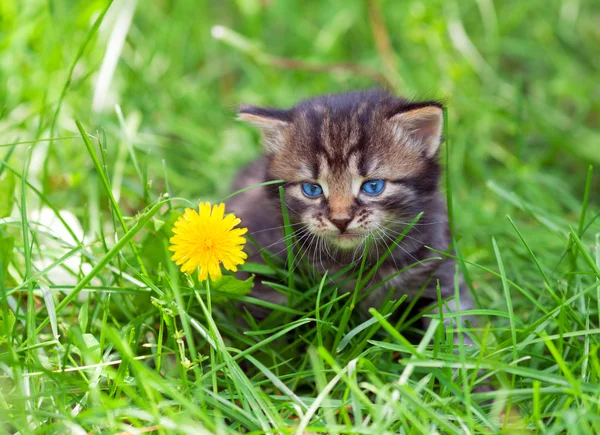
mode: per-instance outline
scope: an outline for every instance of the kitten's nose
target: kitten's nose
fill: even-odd
[[[341,231],[339,232],[344,232],[352,219],[350,218],[330,218],[330,221]]]

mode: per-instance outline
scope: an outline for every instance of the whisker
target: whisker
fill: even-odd
[[[292,268],[288,274],[287,274],[286,278],[288,277],[298,268],[306,254],[305,246],[309,248],[315,236],[314,234],[309,232],[304,236],[306,239],[298,250],[292,261]],[[297,255],[301,255],[297,262],[296,261]]]
[[[324,239],[324,243],[323,245],[325,250],[327,254],[331,260],[338,264],[341,264],[331,253],[329,249],[328,244],[327,244]]]
[[[286,202],[284,202],[284,203],[287,208],[295,213],[297,214],[295,215],[299,215],[302,213],[300,213],[294,209]]]
[[[256,254],[259,254],[271,247],[282,242],[285,242],[295,236],[300,236],[298,235],[304,234],[309,230],[308,226],[304,228],[302,228],[280,239],[275,242],[261,248]],[[277,252],[281,254],[282,251]]]
[[[273,228],[264,229],[256,231],[250,231],[250,233],[251,235],[260,233],[268,231],[274,231],[272,230],[282,229],[286,227],[286,225],[281,225],[283,226],[271,227]],[[306,224],[302,222],[297,222],[299,223],[290,223],[289,226],[306,225]]]
[[[334,254],[329,250],[330,246],[327,242],[326,238],[322,236],[322,240],[321,249],[323,249],[330,259],[335,263],[339,265],[343,265],[338,260]],[[334,247],[336,249],[335,253],[336,253],[340,250],[339,249],[335,244]]]
[[[323,237],[320,237],[319,255],[319,259],[322,269],[322,273],[325,273],[326,268],[324,266],[322,260],[322,256],[324,248],[325,241]]]
[[[320,241],[319,236],[315,234],[315,237],[313,241],[314,242],[311,247],[308,256],[312,256],[311,260],[313,265],[312,276],[313,280],[318,280],[318,276],[319,272],[317,266],[316,268],[316,264],[317,252],[319,252],[319,245]]]
[[[301,263],[303,259],[306,255],[311,246],[312,243],[315,237],[315,233],[311,233],[307,236],[307,240],[302,245],[299,250],[299,254],[301,254],[301,255],[298,261],[292,268],[288,276],[296,270],[296,269]],[[304,248],[305,244],[306,246],[306,251]],[[306,242],[308,242],[307,246]]]
[[[296,246],[297,246],[300,241],[310,234],[308,230],[308,229],[302,233],[295,235],[300,236],[295,242],[291,244],[289,248],[291,249]],[[288,248],[287,246],[272,255],[276,256],[281,253],[287,250]]]
[[[396,225],[400,225],[406,227],[410,226],[412,224],[409,222],[382,218],[379,220],[388,224]],[[414,230],[422,234],[422,232],[419,226],[424,226],[431,225],[428,223],[423,223],[421,224],[415,223],[411,226],[411,230]]]
[[[393,245],[398,248],[399,248],[403,251],[416,262],[420,261],[417,259],[403,247],[398,243],[395,243],[395,240],[391,238],[392,237],[384,233],[383,234],[391,240],[392,244]]]
[[[412,225],[415,227],[420,226],[427,226],[436,225],[448,222],[444,220],[442,221],[438,221],[422,223],[418,223],[418,222]],[[398,223],[399,224],[407,225],[407,226],[411,224],[411,222],[382,218],[378,219],[386,222]]]
[[[359,249],[361,249],[362,246],[365,242],[366,244],[366,238],[363,238],[359,244],[355,249],[353,253],[353,257],[352,258],[351,263],[354,263],[355,261],[356,255]]]
[[[295,269],[300,263],[302,259],[302,255],[298,261],[297,263],[296,260],[298,257],[303,251],[304,247],[306,244],[310,239],[311,233],[307,233],[302,237],[305,239],[301,246],[300,247],[295,254],[293,259],[292,260],[292,267],[291,271],[293,272]]]
[[[397,231],[380,225],[380,227],[385,228],[385,230],[393,235],[398,236],[403,233],[401,231]],[[404,237],[405,238],[412,240],[422,245],[425,245],[426,243],[407,234],[405,234]]]
[[[373,243],[375,244],[376,252],[376,260],[375,264],[378,264],[379,262],[380,255],[379,254],[378,244],[377,243]],[[370,286],[377,275],[377,273],[374,273],[371,277],[370,281],[364,287],[364,288],[368,288]],[[372,236],[374,235],[372,229],[369,233],[368,237]]]
[[[316,234],[316,238],[314,246],[314,257],[313,262],[316,266],[317,260],[317,253],[319,258],[319,262],[321,266],[321,270],[320,270],[316,267],[315,266],[313,270],[314,274],[314,280],[317,281],[319,277],[320,274],[324,273],[323,270],[324,269],[321,257],[322,253],[321,246],[322,240],[321,236],[317,235]]]
[[[397,264],[393,255],[393,253],[388,244],[385,244],[386,247],[388,251],[396,269],[396,270],[400,270]],[[382,233],[382,236],[385,236],[385,228],[381,226],[375,229]],[[395,240],[392,240],[392,244],[394,241]]]

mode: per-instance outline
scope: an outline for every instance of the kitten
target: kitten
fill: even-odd
[[[281,109],[241,106],[238,118],[262,130],[265,155],[241,172],[234,185],[235,190],[269,180],[285,180],[285,202],[294,230],[306,256],[318,268],[333,271],[354,262],[363,254],[367,236],[372,237],[367,254],[368,263],[374,264],[387,249],[392,252],[379,269],[371,283],[377,283],[418,261],[425,261],[403,272],[370,294],[362,302],[362,308],[379,307],[391,289],[395,287],[394,301],[406,293],[410,301],[424,287],[420,297],[425,303],[437,301],[436,285],[439,280],[442,298],[454,297],[455,262],[449,258],[426,261],[439,255],[425,246],[447,252],[451,241],[446,205],[438,186],[441,170],[438,160],[439,147],[442,140],[443,108],[437,101],[413,102],[379,90],[370,90],[318,97],[303,101],[290,109]],[[257,242],[271,251],[285,255],[279,193],[276,187],[266,186],[249,190],[232,198],[227,209],[236,213]],[[283,295],[257,282],[252,295],[279,304],[286,303]],[[463,310],[474,307],[471,295],[461,282],[459,307]],[[425,214],[396,247],[394,240],[421,211]],[[260,261],[257,249],[249,260]],[[453,301],[447,305],[453,309]]]

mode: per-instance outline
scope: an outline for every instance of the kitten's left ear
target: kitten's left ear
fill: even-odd
[[[390,121],[394,123],[395,129],[394,133],[397,139],[404,141],[408,139],[409,141],[414,143],[430,158],[435,156],[438,150],[442,140],[443,124],[443,109],[436,105],[421,107],[397,114],[391,117]]]
[[[283,143],[284,136],[284,132],[291,121],[290,110],[282,110],[278,109],[244,105],[239,108],[237,119],[248,123],[260,129],[262,133],[264,145],[267,151],[271,153],[276,153],[280,151]]]

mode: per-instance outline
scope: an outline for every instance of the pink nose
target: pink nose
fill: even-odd
[[[346,229],[351,220],[351,218],[330,218],[330,221],[341,231],[339,232],[344,232]]]

